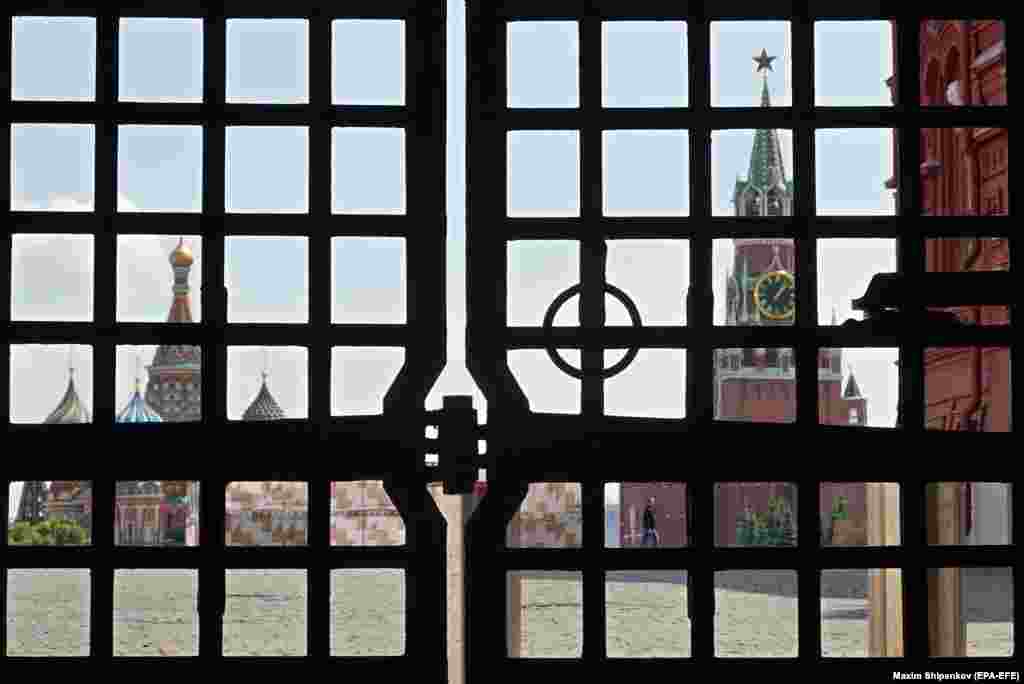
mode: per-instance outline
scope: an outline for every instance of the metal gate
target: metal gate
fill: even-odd
[[[973,549],[928,546],[924,529],[924,487],[929,480],[1007,480],[1004,458],[963,460],[981,436],[929,432],[924,427],[923,349],[935,343],[1019,347],[1006,328],[948,328],[920,321],[925,306],[1022,291],[1015,276],[932,292],[926,288],[924,237],[1012,234],[1004,219],[929,221],[920,214],[918,125],[1012,126],[1009,107],[920,110],[914,86],[903,88],[893,109],[821,110],[813,106],[814,19],[891,17],[884,2],[815,10],[806,2],[689,3],[668,11],[660,1],[468,2],[468,362],[488,402],[488,422],[480,426],[467,399],[448,397],[441,412],[424,412],[425,397],[445,364],[444,12],[436,3],[370,0],[329,7],[314,3],[185,2],[112,11],[76,3],[16,3],[8,17],[30,14],[96,16],[97,74],[95,102],[12,102],[10,77],[2,83],[6,124],[89,122],[96,126],[96,211],[76,215],[10,210],[10,164],[0,172],[7,221],[0,247],[0,301],[11,302],[11,236],[23,233],[89,233],[96,240],[95,317],[92,323],[25,323],[4,315],[6,343],[91,344],[97,359],[94,423],[51,428],[10,424],[10,394],[0,391],[5,482],[50,474],[91,479],[95,501],[113,501],[117,478],[197,476],[202,482],[201,546],[176,549],[114,548],[112,507],[95,506],[91,548],[5,548],[0,598],[6,603],[9,568],[91,568],[91,663],[112,658],[113,571],[118,568],[199,568],[200,663],[222,657],[225,568],[305,568],[310,606],[327,605],[331,568],[403,568],[406,576],[406,652],[399,657],[331,658],[327,610],[310,608],[307,621],[308,659],[341,667],[344,677],[446,681],[445,521],[425,485],[442,478],[447,493],[472,493],[479,467],[487,470],[487,492],[466,526],[466,680],[675,677],[693,668],[783,665],[853,671],[1008,669],[1005,659],[928,660],[928,568],[963,564],[1011,566],[1019,579],[1019,563],[1008,547]],[[203,322],[192,327],[118,323],[115,313],[117,234],[196,233],[205,240]],[[690,168],[689,217],[614,219],[602,213],[601,132],[621,128],[688,130]],[[797,184],[794,217],[746,221],[710,218],[710,133],[715,128],[793,128]],[[116,209],[118,125],[130,123],[203,125],[203,211],[185,215],[122,214]],[[616,20],[674,20],[688,23],[690,107],[607,110],[601,104],[601,23]],[[815,216],[814,129],[870,125],[898,128],[898,217],[838,221]],[[905,659],[823,662],[821,654],[821,568],[903,568]],[[712,323],[711,240],[729,237],[795,238],[802,276],[796,281],[796,324],[788,327],[717,327]],[[714,572],[719,569],[799,569],[799,657],[795,659],[714,658]],[[793,108],[711,109],[709,22],[771,15],[792,21]],[[224,276],[224,238],[234,235],[297,236],[310,244],[310,324],[229,324]],[[225,128],[238,125],[309,127],[309,212],[296,216],[225,212]],[[117,100],[120,15],[203,18],[203,103],[133,105]],[[605,572],[685,569],[693,657],[635,661],[607,657]],[[309,20],[309,102],[296,105],[225,104],[226,19],[285,16]],[[114,349],[116,344],[200,344],[205,375],[202,422],[167,425],[114,425]],[[379,126],[405,129],[409,202],[401,217],[332,215],[330,137],[333,126]],[[819,427],[815,374],[820,347],[899,347],[901,429]],[[408,321],[405,325],[332,324],[330,241],[335,236],[390,236],[406,240]],[[859,326],[817,326],[816,239],[852,236],[898,237],[900,281],[863,304],[873,315],[898,306],[904,318],[876,317]],[[339,18],[405,21],[405,105],[395,107],[331,104],[329,22]],[[227,419],[227,346],[294,344],[309,349],[309,419],[240,424]],[[510,109],[506,99],[508,25],[521,20],[578,22],[579,107],[564,109]],[[582,582],[582,650],[579,659],[510,658],[509,572],[578,572]],[[715,420],[711,359],[716,348],[791,347],[798,374],[795,422],[771,425]],[[506,207],[509,131],[572,130],[579,136],[579,215],[559,218],[509,218]],[[685,296],[686,326],[646,326],[629,292],[605,278],[609,239],[688,239],[691,283]],[[715,546],[714,486],[739,474],[748,479],[794,482],[800,496],[798,545],[746,549]],[[224,491],[238,479],[309,482],[309,542],[304,548],[233,548],[225,545]],[[818,547],[820,482],[877,481],[901,483],[903,546],[854,549]],[[685,546],[667,549],[605,547],[604,484],[647,481],[686,483]],[[508,326],[508,244],[524,239],[578,241],[580,282],[559,294],[533,328]],[[630,366],[641,349],[686,350],[685,419],[615,418],[605,411],[605,382]],[[381,480],[407,526],[404,546],[330,548],[327,484],[347,480]],[[330,414],[331,349],[334,345],[404,347],[406,360],[377,417],[337,418]],[[533,483],[579,483],[579,538],[562,548],[522,549],[508,543],[508,528]],[[579,416],[538,413],[509,369],[508,352],[523,349],[546,350],[554,366],[581,382]],[[909,12],[898,16],[898,82],[917,84],[920,19]],[[620,301],[632,326],[607,327],[606,295]],[[554,327],[555,314],[578,295],[579,326]],[[990,434],[984,447],[999,455],[1009,443]],[[11,31],[3,42],[4,73],[11,73]],[[893,456],[927,452],[927,473],[913,460]],[[622,360],[606,368],[606,349],[626,351]],[[581,366],[565,361],[560,349],[579,349]],[[0,364],[0,388],[9,386],[9,364]],[[767,449],[781,455],[768,462],[751,455]],[[424,454],[437,452],[439,467],[425,465]],[[439,429],[436,441],[423,436],[428,425]],[[11,137],[1,136],[0,147],[10,156]]]
[[[331,660],[331,570],[347,568],[394,568],[404,571],[405,643],[401,657],[340,657],[346,678],[397,682],[413,673],[426,682],[445,680],[445,521],[425,485],[435,477],[424,463],[424,428],[435,419],[423,412],[425,396],[445,363],[444,80],[444,11],[434,3],[376,0],[360,3],[184,2],[108,6],[85,3],[16,3],[8,8],[2,46],[5,130],[22,123],[81,123],[95,127],[95,211],[78,213],[13,210],[10,193],[13,164],[2,165],[5,224],[0,248],[5,354],[0,370],[4,504],[10,481],[55,475],[93,481],[92,542],[88,548],[5,546],[0,604],[8,605],[8,571],[23,568],[88,568],[90,572],[90,651],[80,664],[108,662],[115,652],[112,624],[115,568],[198,569],[199,662],[240,659],[224,657],[225,569],[303,569],[306,573],[306,655],[321,665]],[[117,236],[155,233],[202,236],[202,323],[171,325],[120,322],[115,314]],[[89,323],[35,323],[13,320],[10,308],[12,239],[15,234],[82,233],[94,236],[95,316]],[[199,213],[121,213],[117,204],[119,126],[129,124],[202,126],[202,205]],[[309,323],[299,325],[229,323],[225,277],[225,240],[234,235],[299,237],[308,241]],[[308,134],[308,210],[298,213],[231,213],[225,203],[226,132],[237,126],[294,126]],[[12,97],[12,45],[15,16],[92,17],[95,29],[95,98],[89,102],[25,101]],[[188,18],[202,20],[202,101],[129,103],[119,98],[121,17]],[[115,348],[116,344],[198,345],[202,354],[201,420],[191,423],[115,424]],[[308,96],[303,104],[231,103],[227,98],[227,24],[234,19],[289,18],[307,21]],[[54,426],[11,424],[9,344],[91,344],[94,353],[95,385],[91,423]],[[406,247],[407,322],[401,325],[332,323],[332,238],[349,236],[402,238]],[[340,127],[380,127],[403,131],[408,186],[402,215],[340,215],[332,209],[332,131]],[[228,346],[293,345],[308,349],[308,420],[289,419],[257,423],[229,420],[227,408]],[[379,20],[402,22],[404,82],[400,105],[338,104],[332,97],[332,25],[335,20]],[[115,547],[114,481],[131,478],[192,478],[200,483],[199,546],[170,548]],[[225,495],[229,481],[299,481],[308,485],[307,544],[266,548],[225,545]],[[329,483],[379,479],[405,522],[404,544],[393,546],[331,546]],[[382,415],[336,419],[331,413],[331,359],[334,346],[403,348],[404,365],[385,395]],[[12,135],[0,136],[3,156],[12,155]],[[8,636],[6,620],[2,640],[8,661]]]
[[[996,659],[929,660],[929,568],[970,564],[1018,566],[1004,547],[973,549],[928,546],[925,535],[925,482],[1011,477],[993,461],[957,457],[963,435],[925,431],[923,357],[926,345],[1012,345],[1006,328],[959,328],[928,319],[924,306],[958,306],[970,301],[1017,301],[985,291],[981,283],[1010,287],[1010,273],[982,274],[977,291],[967,277],[924,274],[925,237],[973,235],[979,221],[921,218],[918,126],[1009,126],[1008,108],[919,108],[917,97],[921,16],[873,3],[827,8],[804,2],[685,3],[671,7],[655,2],[469,2],[468,263],[468,354],[471,371],[488,399],[487,454],[474,462],[487,468],[488,492],[467,527],[468,681],[482,681],[496,671],[514,681],[560,681],[579,676],[611,680],[705,676],[705,667],[718,668],[726,681],[754,666],[823,667],[829,679],[842,672],[875,673],[1013,669]],[[800,274],[796,284],[794,325],[719,328],[713,324],[712,241],[716,238],[783,238],[795,238]],[[796,188],[793,216],[751,219],[711,217],[711,134],[715,129],[793,129]],[[616,129],[688,130],[689,214],[682,217],[609,216],[603,208],[603,134]],[[891,108],[814,108],[814,20],[895,17],[897,104]],[[903,568],[903,658],[831,659],[822,658],[822,568]],[[897,216],[819,218],[815,209],[815,128],[873,126],[896,128]],[[797,658],[715,657],[715,571],[797,569],[799,602]],[[689,107],[614,108],[603,102],[603,29],[617,21],[686,21]],[[793,108],[711,108],[710,23],[760,17],[790,21]],[[684,571],[692,658],[610,658],[605,582],[608,572]],[[819,425],[818,358],[820,348],[899,347],[900,394],[898,430]],[[716,420],[712,361],[715,349],[791,347],[797,372],[796,416],[789,424],[761,424]],[[690,285],[685,295],[685,326],[645,325],[629,290],[607,278],[609,244],[621,238],[688,240]],[[817,238],[897,237],[900,280],[875,280],[862,302],[865,322],[818,327]],[[604,484],[611,483],[686,483],[686,542],[672,549],[618,548],[605,540]],[[792,483],[799,494],[796,545],[738,548],[719,545],[715,484],[736,479]],[[899,482],[903,545],[872,548],[821,547],[821,482]],[[514,139],[542,131],[575,135],[576,209],[513,216],[508,188]],[[518,579],[543,571],[571,573],[581,582],[579,651],[564,657],[522,657]],[[606,411],[604,385],[627,367],[643,348],[686,350],[685,419],[614,418]],[[577,89],[565,103],[514,104],[509,85],[512,30],[526,34],[544,22],[563,22],[578,64]],[[556,296],[531,327],[509,322],[510,250],[517,241],[573,241],[578,247],[579,281]],[[581,492],[582,538],[528,549],[511,538],[529,486],[575,482]],[[579,415],[557,415],[529,408],[542,397],[528,397],[509,368],[509,352],[526,349],[545,350],[554,368],[579,381]],[[578,295],[579,324],[553,327],[556,314]],[[631,325],[608,326],[608,306],[614,298],[627,310]],[[567,363],[564,350],[579,350],[580,367]],[[606,362],[606,349],[626,354],[616,363]],[[1010,435],[986,435],[994,449]],[[898,454],[927,454],[925,463]],[[992,222],[991,232],[1004,234],[1003,223]]]

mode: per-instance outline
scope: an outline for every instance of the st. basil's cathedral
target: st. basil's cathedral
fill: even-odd
[[[119,481],[116,486],[115,542],[127,545],[198,545],[199,483],[194,481]],[[193,345],[161,345],[153,355],[143,396],[142,379],[136,374],[134,392],[114,420],[118,423],[193,422],[201,419],[201,349]],[[87,530],[91,527],[92,491],[89,481],[52,481],[48,485],[43,482],[25,482],[22,486],[16,520],[37,522],[46,519],[66,519],[78,521]],[[167,319],[167,323],[192,323],[189,278],[194,256],[182,238],[169,257],[173,275],[173,296]],[[92,415],[76,390],[73,364],[69,364],[69,380],[63,397],[43,422],[47,424],[90,423]],[[261,388],[242,416],[242,421],[261,421],[283,419],[286,415],[270,392],[265,371]]]

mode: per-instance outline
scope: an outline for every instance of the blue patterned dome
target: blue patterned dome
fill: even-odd
[[[131,398],[126,406],[115,418],[115,423],[153,423],[164,422],[159,414],[147,404],[142,396],[138,380],[137,379],[135,390]]]

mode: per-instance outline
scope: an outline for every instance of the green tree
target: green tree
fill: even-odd
[[[37,523],[33,523],[24,521],[16,523],[9,528],[8,535],[9,544],[36,545],[84,545],[89,543],[90,535],[78,522],[66,520],[48,520]]]
[[[8,543],[12,545],[34,545],[38,544],[38,536],[35,529],[38,523],[33,523],[26,521],[19,521],[8,527]]]

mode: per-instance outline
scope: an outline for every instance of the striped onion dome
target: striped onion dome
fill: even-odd
[[[65,395],[59,404],[44,421],[44,424],[68,424],[91,423],[90,413],[78,395],[74,384],[73,369],[69,377],[69,381]]]
[[[146,402],[141,393],[140,380],[136,378],[135,390],[127,405],[115,418],[115,423],[158,423],[163,421],[160,415],[150,406]]]
[[[242,421],[260,421],[279,420],[287,417],[271,394],[267,386],[267,374],[263,373],[263,382],[259,392],[256,397],[244,413],[242,417]]]

